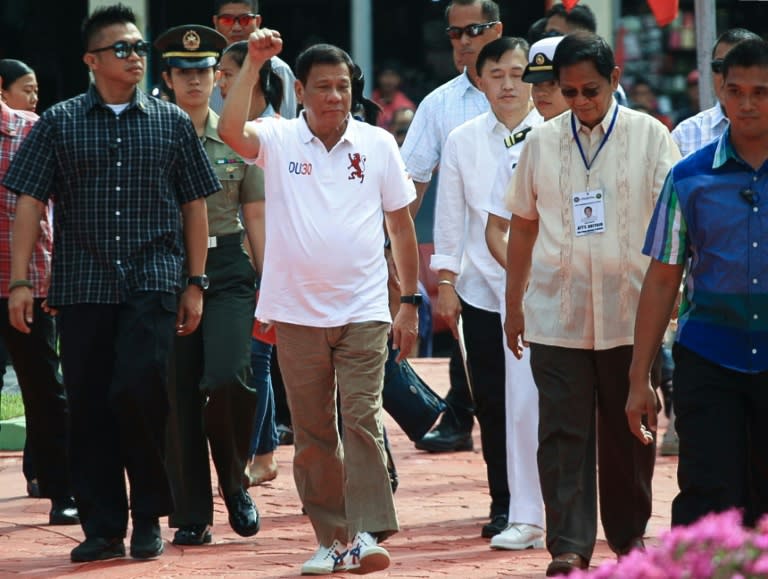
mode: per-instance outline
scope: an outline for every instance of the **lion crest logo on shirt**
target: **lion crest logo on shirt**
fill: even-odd
[[[348,180],[360,179],[359,180],[361,184],[364,182],[365,174],[364,175],[365,167],[366,157],[358,153],[349,153],[348,157],[351,164],[347,167],[351,172],[348,177]]]

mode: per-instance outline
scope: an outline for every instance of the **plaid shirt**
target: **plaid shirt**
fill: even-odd
[[[127,108],[118,116],[103,102],[94,85],[85,93],[56,105],[44,113],[20,148],[3,181],[8,189],[47,202],[50,194],[55,203],[53,271],[48,299],[53,307],[81,303],[121,303],[130,294],[140,291],[177,292],[180,288],[181,269],[184,257],[180,205],[208,195],[221,188],[188,116],[175,106],[147,96],[137,89]]]
[[[38,117],[33,113],[12,110],[0,101],[0,179],[6,173],[13,157],[32,128]],[[16,206],[17,196],[0,184],[0,297],[8,298],[8,287],[10,282],[12,229]],[[50,274],[52,239],[48,212],[46,210],[40,222],[41,234],[34,247],[29,268],[28,279],[35,285],[33,290],[35,297],[45,297],[47,293],[47,279]]]

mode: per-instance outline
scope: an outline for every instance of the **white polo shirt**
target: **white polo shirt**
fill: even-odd
[[[542,118],[534,108],[511,133],[496,117],[492,111],[480,115],[453,130],[446,141],[441,164],[435,210],[434,239],[435,254],[431,258],[431,268],[435,271],[446,269],[459,275],[455,289],[463,300],[475,307],[494,312],[500,312],[499,290],[504,284],[504,270],[492,256],[487,246],[485,232],[492,189],[499,165],[516,161],[525,140],[507,148],[505,141],[510,135],[540,123]],[[510,149],[515,149],[514,158],[510,158]]]
[[[256,163],[264,169],[266,197],[266,239],[264,269],[256,315],[259,319],[319,327],[334,327],[356,322],[391,321],[388,304],[387,283],[388,272],[384,256],[383,213],[407,207],[415,198],[415,187],[406,172],[393,136],[385,130],[349,118],[348,127],[338,143],[330,151],[313,135],[302,114],[296,119],[269,118],[256,120],[261,147]]]

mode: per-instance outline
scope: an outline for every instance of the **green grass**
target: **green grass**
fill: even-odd
[[[5,394],[0,395],[0,420],[4,420],[24,415],[24,407],[21,395],[19,394]]]

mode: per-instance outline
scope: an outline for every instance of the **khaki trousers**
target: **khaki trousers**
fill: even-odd
[[[291,413],[295,438],[294,477],[301,500],[321,545],[330,546],[335,539],[347,544],[357,532],[366,531],[383,539],[399,530],[387,469],[383,438],[382,405],[383,374],[387,351],[386,342],[390,324],[382,322],[365,322],[330,328],[318,328],[277,322],[278,356]],[[340,400],[342,436],[338,435],[337,392]]]

